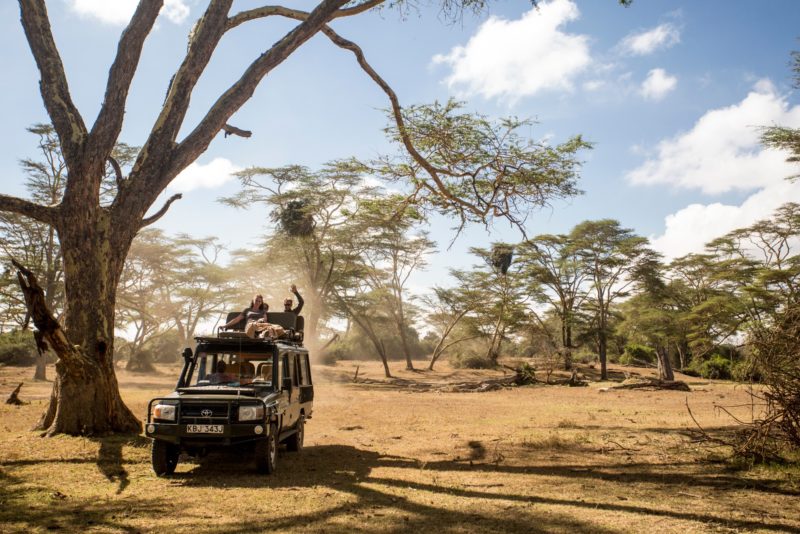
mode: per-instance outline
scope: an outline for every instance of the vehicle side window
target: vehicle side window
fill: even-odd
[[[311,385],[309,363],[309,359],[307,354],[302,354],[299,359],[300,373],[301,381],[301,385]]]
[[[292,380],[292,384],[295,386],[299,385],[299,379],[297,369],[297,355],[293,353],[289,355],[289,365],[290,373]]]
[[[288,354],[283,354],[278,361],[279,365],[278,374],[280,380],[279,384],[282,384],[284,378],[289,378],[290,374],[288,362]]]

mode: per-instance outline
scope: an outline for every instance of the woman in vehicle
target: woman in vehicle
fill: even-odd
[[[254,322],[262,319],[266,322],[267,312],[269,307],[263,300],[263,296],[260,294],[256,294],[252,300],[249,307],[244,309],[239,315],[232,319],[223,326],[223,328],[229,328],[244,321],[241,326],[244,328],[246,324],[252,321]]]

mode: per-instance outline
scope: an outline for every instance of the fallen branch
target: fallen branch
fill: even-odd
[[[635,448],[625,447],[616,441],[612,440],[608,440],[605,442],[615,445],[621,449],[624,450],[637,452],[641,450],[637,448]]]
[[[687,397],[685,400],[685,404],[688,412],[704,440],[710,442],[725,446],[731,445],[729,442],[710,436],[700,425],[694,416],[689,406]]]
[[[12,392],[4,403],[12,405],[22,405],[27,404],[19,399],[18,395],[24,383],[20,383]]]
[[[638,379],[629,379],[620,384],[612,386],[608,389],[649,389],[666,390],[691,391],[690,387],[685,382],[675,380],[671,381],[652,379],[640,378]]]

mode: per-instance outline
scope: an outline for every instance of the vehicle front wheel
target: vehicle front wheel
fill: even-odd
[[[177,465],[180,452],[178,447],[170,443],[158,440],[154,440],[152,444],[151,454],[152,466],[154,471],[157,476],[173,475]]]
[[[255,447],[255,456],[256,468],[259,473],[272,474],[276,468],[278,448],[278,434],[277,427],[271,425],[269,435],[266,439],[257,441]]]
[[[287,450],[294,452],[298,452],[302,449],[303,445],[304,437],[304,417],[305,416],[301,415],[298,420],[296,424],[296,433],[290,436],[286,442],[287,446]]]

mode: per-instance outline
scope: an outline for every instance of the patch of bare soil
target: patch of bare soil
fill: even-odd
[[[201,461],[181,461],[174,477],[157,478],[150,469],[148,440],[138,437],[58,437],[45,439],[28,430],[44,408],[51,384],[31,381],[33,368],[0,368],[0,394],[4,399],[19,382],[25,383],[18,394],[29,405],[0,405],[0,532],[84,531],[89,532],[404,532],[426,530],[440,532],[793,532],[800,531],[800,469],[786,466],[742,470],[720,460],[725,451],[705,448],[699,442],[685,403],[708,432],[729,433],[731,420],[714,405],[736,406],[734,413],[746,418],[750,410],[746,391],[735,384],[678,377],[689,382],[692,392],[607,389],[615,383],[591,381],[591,369],[580,370],[590,381],[589,387],[523,386],[482,393],[448,393],[439,386],[504,377],[503,371],[455,370],[443,365],[433,372],[405,371],[400,363],[392,363],[392,373],[406,384],[385,381],[379,363],[341,362],[335,366],[315,368],[315,412],[306,427],[306,448],[299,453],[280,452],[277,474],[258,476],[248,458],[213,455]],[[143,418],[148,398],[171,391],[178,368],[160,368],[158,375],[119,374],[124,400]],[[429,391],[416,390],[407,383],[433,384]],[[621,381],[631,371],[614,367]],[[362,382],[352,382],[357,365]],[[641,376],[653,376],[646,370],[635,370]]]

